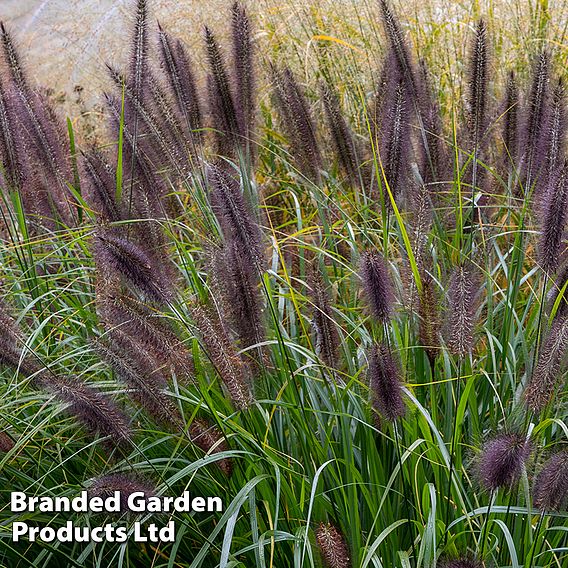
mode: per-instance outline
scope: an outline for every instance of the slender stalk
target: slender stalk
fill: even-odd
[[[532,568],[533,563],[536,550],[538,542],[538,539],[542,525],[545,514],[544,509],[540,514],[535,533],[533,543],[530,554],[528,563],[527,564],[527,568]]]
[[[451,503],[452,484],[454,467],[454,456],[456,448],[456,443],[457,417],[460,397],[462,368],[462,361],[460,360],[458,367],[458,373],[456,399],[455,398],[451,439],[450,443],[451,447],[450,452],[450,458],[447,491],[446,493],[447,497],[447,505],[444,525],[446,530],[444,531],[443,546],[446,544],[449,531],[447,529],[449,522]]]
[[[491,490],[489,497],[489,502],[487,508],[486,516],[482,531],[481,540],[480,539],[479,557],[484,558],[488,529],[491,508],[493,504],[493,500],[495,495],[495,490]]]

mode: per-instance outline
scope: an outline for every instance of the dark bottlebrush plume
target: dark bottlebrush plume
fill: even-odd
[[[27,95],[30,91],[30,89],[18,54],[11,36],[5,26],[4,22],[0,22],[0,33],[2,46],[5,59],[9,70],[9,74],[19,93]]]
[[[370,353],[369,361],[368,378],[373,409],[382,417],[389,421],[394,422],[405,414],[405,405],[402,394],[402,385],[400,377],[400,369],[398,364],[393,357],[389,349],[385,344],[374,345]]]
[[[126,281],[137,289],[144,295],[150,299],[162,303],[167,303],[173,296],[172,286],[158,269],[153,261],[144,250],[126,238],[109,231],[100,230],[95,237],[94,255],[98,265],[103,272],[107,271],[119,273]]]
[[[220,290],[224,313],[228,318],[232,328],[238,338],[241,349],[247,348],[262,343],[265,339],[265,330],[263,308],[263,302],[260,290],[260,280],[259,273],[248,257],[249,252],[240,241],[229,241],[222,252],[213,260],[213,277],[215,281],[214,285]],[[258,364],[264,358],[262,348],[257,348]]]
[[[228,446],[222,432],[215,426],[206,420],[201,418],[194,419],[189,428],[189,435],[192,442],[207,454],[214,454],[227,451]],[[230,476],[233,469],[233,464],[231,458],[224,458],[215,462],[219,468],[225,475]]]
[[[475,318],[477,307],[477,299],[480,285],[479,276],[475,267],[470,261],[456,267],[452,274],[448,290],[447,341],[449,350],[453,354],[463,358],[472,350],[474,343],[474,336]]]
[[[154,161],[158,160],[163,161],[173,169],[182,173],[182,165],[184,162],[184,155],[180,151],[176,144],[172,144],[172,140],[165,129],[154,109],[150,107],[144,99],[139,97],[120,73],[112,67],[107,65],[110,76],[118,89],[124,92],[125,103],[135,114],[136,120],[132,130],[133,145],[138,143],[136,132],[140,126],[136,123],[141,122],[158,146],[160,153]]]
[[[203,345],[212,363],[224,384],[234,405],[238,408],[243,409],[250,405],[253,401],[250,383],[250,375],[248,367],[238,355],[225,329],[219,319],[203,306],[195,305],[192,310],[192,316]]]
[[[363,290],[372,316],[379,322],[385,322],[390,318],[394,296],[393,290],[386,263],[381,254],[376,251],[367,251],[361,255],[360,270],[360,274],[362,281]]]
[[[339,100],[336,94],[328,84],[322,82],[320,85],[320,92],[324,107],[328,128],[330,132],[340,167],[351,183],[356,184],[360,184],[360,178],[358,154],[356,144],[351,130],[342,112]]]
[[[419,341],[426,353],[432,367],[439,352],[440,347],[439,330],[440,332],[439,302],[434,279],[424,270],[421,275],[422,289],[419,296],[418,311],[418,315],[420,319],[419,328]]]
[[[83,153],[82,166],[84,173],[83,179],[86,183],[87,190],[86,195],[86,199],[89,204],[97,214],[100,219],[105,222],[116,222],[122,220],[123,217],[116,199],[116,175],[112,168],[101,153],[94,148],[88,153]]]
[[[144,304],[128,296],[120,294],[100,295],[98,299],[102,322],[106,330],[117,328],[121,330],[133,339],[143,351],[151,356],[161,366],[166,367],[175,373],[178,379],[192,380],[194,376],[194,366],[191,354],[186,348],[171,327],[153,310]]]
[[[481,20],[477,23],[475,39],[471,56],[469,76],[468,111],[468,130],[474,153],[479,150],[487,127],[487,94],[488,89],[487,64],[488,60],[487,51],[487,31],[485,22]]]
[[[308,293],[312,306],[312,322],[316,337],[316,351],[325,365],[331,368],[338,368],[339,364],[339,354],[340,340],[336,323],[334,318],[329,295],[324,279],[318,264],[314,262],[311,266],[308,279],[309,289]]]
[[[177,407],[166,393],[167,383],[161,369],[156,368],[155,361],[149,356],[144,357],[134,342],[119,330],[115,330],[107,344],[97,339],[93,344],[99,355],[114,371],[121,380],[130,387],[128,395],[159,423],[179,430],[183,429],[183,423]]]
[[[549,89],[549,57],[547,52],[542,52],[536,63],[533,75],[533,79],[522,129],[520,133],[520,147],[525,149],[522,160],[521,180],[524,185],[525,193],[529,193],[538,182],[543,164],[546,159],[547,124],[550,112]]]
[[[549,458],[540,471],[534,483],[533,492],[533,503],[536,508],[546,510],[565,510],[568,504],[568,450],[563,450]]]
[[[67,404],[67,412],[77,419],[90,433],[108,438],[107,445],[123,447],[130,444],[132,435],[127,418],[118,407],[99,392],[75,378],[63,378],[57,377],[45,371],[36,380],[36,384],[42,388],[54,394],[56,398]]]
[[[126,117],[123,126],[123,163],[124,173],[123,194],[122,198],[128,213],[142,219],[153,219],[164,216],[163,201],[166,191],[164,184],[156,173],[156,169],[153,165],[154,161],[153,153],[146,139],[135,136],[129,119],[127,122]],[[114,138],[118,140],[121,122],[121,100],[111,95],[105,94],[105,101],[109,111],[111,131]],[[157,223],[144,223],[143,228],[143,240],[149,244],[151,248],[158,249],[163,243],[163,236],[157,229]]]
[[[218,150],[220,154],[230,153],[241,143],[237,113],[234,97],[232,93],[224,59],[214,35],[209,28],[205,27],[204,34],[207,58],[210,71],[208,78],[208,87],[211,106],[210,110],[211,116],[216,133]]]
[[[139,477],[116,472],[115,474],[108,474],[94,479],[88,491],[90,497],[99,497],[105,499],[112,496],[118,491],[120,502],[120,513],[124,514],[130,512],[128,505],[129,496],[139,492],[143,494],[146,499],[152,497],[156,496],[156,489],[147,481]]]
[[[489,491],[494,491],[501,488],[506,489],[517,483],[522,473],[523,468],[531,453],[531,446],[523,434],[511,433],[505,433],[497,436],[485,444],[479,457],[478,468],[480,480],[485,488]]]
[[[144,88],[148,63],[148,10],[146,0],[137,0],[134,29],[132,38],[129,68],[129,78],[128,85],[136,99],[140,100],[144,94]]]
[[[63,378],[41,368],[30,355],[25,355],[22,351],[23,339],[16,323],[9,314],[7,308],[1,304],[0,309],[0,362],[10,366],[29,376],[34,375],[33,379],[34,385],[55,395],[57,399],[67,404],[67,411],[77,419],[92,434],[98,434],[108,439],[107,446],[125,446],[129,444],[131,439],[131,433],[127,418],[114,403],[105,397],[99,392],[76,378]]]
[[[11,37],[4,24],[0,22],[0,41],[8,71],[5,90],[11,88],[13,95],[9,105],[4,108],[12,115],[9,121],[13,127],[17,125],[18,137],[12,136],[16,145],[20,146],[16,152],[21,160],[26,159],[26,169],[34,171],[36,177],[41,175],[49,188],[49,202],[63,222],[68,225],[74,224],[74,211],[71,205],[67,185],[73,178],[71,171],[67,144],[61,125],[55,122],[55,113],[43,94],[35,92],[30,88]]]
[[[408,170],[408,155],[411,146],[410,135],[411,129],[408,120],[409,103],[404,85],[400,83],[394,87],[392,98],[388,97],[384,123],[381,132],[381,140],[378,147],[379,156],[383,172],[381,176],[384,187],[387,183],[392,197],[396,200],[401,194],[407,180]],[[386,206],[391,206],[391,198],[385,187],[383,194]]]
[[[159,40],[163,67],[177,106],[178,111],[183,117],[187,133],[195,139],[199,139],[198,131],[202,126],[202,113],[192,64],[183,45],[180,40],[174,40],[160,26],[159,31]]]
[[[0,363],[18,369],[23,363],[25,358],[22,352],[22,345],[24,345],[24,339],[13,317],[10,315],[8,307],[2,302],[0,304]]]
[[[326,568],[351,568],[351,563],[348,548],[344,537],[340,530],[334,525],[330,523],[320,523],[317,527],[315,531],[316,542]]]
[[[483,195],[479,201],[474,200],[474,193],[480,189],[484,188],[485,183],[486,171],[479,163],[483,161],[488,139],[486,135],[487,125],[487,107],[488,87],[487,64],[488,66],[487,32],[485,22],[480,20],[476,28],[475,39],[470,59],[468,94],[467,99],[467,132],[465,137],[468,142],[465,159],[465,165],[462,180],[470,189],[472,201],[470,218],[464,229],[472,232],[475,221],[479,219],[480,214],[479,207],[487,203],[487,195]]]
[[[564,164],[562,171],[550,178],[549,185],[545,193],[542,205],[542,218],[541,233],[539,245],[539,251],[540,263],[542,267],[546,272],[551,273],[555,272],[559,265],[564,231],[566,225],[568,210],[568,164]]]
[[[519,117],[519,95],[517,83],[515,75],[513,71],[511,71],[508,78],[504,101],[502,105],[503,124],[502,129],[502,135],[504,147],[502,161],[505,172],[509,170],[511,165],[516,163],[518,157]]]
[[[416,75],[410,54],[410,51],[406,43],[402,30],[391,9],[387,0],[380,0],[381,13],[383,22],[389,41],[390,47],[394,55],[402,77],[403,77],[407,91],[413,99],[417,94],[416,84]]]
[[[0,431],[0,453],[6,453],[12,450],[15,444],[12,438],[4,431]]]
[[[442,559],[438,564],[441,568],[483,568],[483,563],[471,557],[462,557],[449,559],[451,558]]]
[[[15,138],[15,123],[13,114],[10,110],[9,96],[5,88],[4,82],[0,80],[0,160],[3,167],[4,177],[9,189],[14,190],[21,190],[22,184],[22,172],[21,157],[19,156],[17,142]]]
[[[525,403],[530,410],[537,413],[541,412],[551,400],[554,394],[555,388],[562,376],[562,363],[568,347],[568,318],[564,317],[560,318],[556,317],[546,338],[540,349],[537,363],[524,393]]]
[[[174,145],[176,154],[182,158],[192,151],[192,148],[183,132],[182,125],[174,108],[174,104],[167,93],[158,80],[153,74],[148,74],[148,89],[151,96],[152,103],[152,107],[156,112],[158,121],[162,131],[164,132],[168,140]]]
[[[385,111],[388,106],[387,101],[392,92],[392,86],[401,83],[401,73],[396,58],[392,48],[388,50],[382,63],[379,78],[377,82],[372,102],[370,106],[370,114],[369,119],[372,136],[377,148],[381,137],[381,132],[382,126],[386,119],[385,115]]]
[[[243,144],[250,146],[255,119],[255,84],[254,53],[249,18],[243,6],[238,1],[233,4],[232,11],[232,43],[234,67],[234,81],[235,105],[240,132],[243,139]]]
[[[226,241],[234,241],[242,244],[242,251],[251,261],[253,265],[260,267],[262,260],[262,235],[259,225],[254,217],[250,206],[246,201],[245,197],[238,181],[221,163],[210,165],[207,169],[207,180],[210,192],[212,208],[220,224]]]
[[[558,175],[558,170],[564,165],[565,158],[566,138],[565,132],[567,127],[566,118],[566,105],[565,88],[561,79],[560,79],[553,93],[548,126],[548,139],[547,144],[543,187],[548,190],[547,184]]]
[[[145,381],[150,388],[161,389],[167,389],[169,376],[167,374],[168,369],[153,356],[138,339],[138,337],[128,334],[126,330],[119,326],[107,330],[106,338],[111,346],[111,349],[130,363],[132,367],[140,370],[140,379]]]
[[[316,135],[316,128],[304,92],[289,68],[279,69],[273,67],[272,72],[276,105],[291,148],[291,153],[297,161],[297,167],[302,174],[315,182],[319,180],[322,167],[322,159]]]
[[[422,142],[419,146],[420,158],[420,172],[424,185],[429,191],[438,192],[443,188],[442,183],[450,178],[450,168],[444,139],[441,113],[437,97],[432,88],[428,69],[424,60],[420,60],[420,73],[421,110],[423,131],[421,134]]]

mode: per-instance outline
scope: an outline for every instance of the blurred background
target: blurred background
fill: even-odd
[[[27,68],[38,84],[49,88],[52,97],[65,114],[73,119],[82,136],[96,136],[100,115],[100,93],[108,84],[104,62],[121,66],[128,56],[128,42],[132,20],[132,0],[0,0],[0,18],[8,23],[16,38]],[[542,41],[548,42],[562,65],[566,64],[567,1],[513,0],[456,2],[445,0],[393,0],[393,5],[407,31],[419,56],[425,58],[442,89],[459,94],[463,71],[460,67],[475,20],[482,16],[488,19],[494,52],[500,65],[492,70],[495,80],[500,83],[506,68],[526,68],[525,61],[517,61],[519,52],[526,54],[526,58],[542,48]],[[306,84],[321,66],[321,54],[333,61],[338,89],[348,86],[349,81],[368,81],[377,67],[383,37],[376,0],[245,0],[254,20],[262,58],[284,59],[298,71],[303,71]],[[227,31],[231,0],[148,0],[151,22],[159,21],[163,27],[187,43],[201,75],[203,25],[207,23],[220,37]]]

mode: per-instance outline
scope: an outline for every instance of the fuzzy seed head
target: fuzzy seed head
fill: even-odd
[[[491,492],[500,489],[508,489],[517,483],[531,452],[531,445],[522,434],[512,433],[506,433],[497,436],[485,444],[479,458],[478,468],[480,479],[484,487]]]
[[[372,405],[375,411],[387,420],[394,422],[405,414],[405,405],[402,394],[402,386],[400,376],[400,368],[389,349],[385,344],[373,346],[369,359],[368,380],[371,393]]]
[[[114,491],[118,491],[120,495],[120,510],[123,514],[129,512],[128,503],[129,496],[136,492],[141,492],[146,499],[156,496],[156,490],[148,481],[134,476],[121,473],[115,473],[102,476],[94,479],[88,491],[91,497],[100,497],[104,499],[114,495]]]
[[[330,523],[320,523],[315,531],[316,541],[326,568],[351,568],[351,563],[348,548],[343,535],[339,529],[334,525]]]
[[[394,296],[392,285],[385,260],[378,251],[367,251],[361,255],[360,270],[360,274],[362,281],[363,290],[372,316],[379,322],[385,322],[390,318]]]
[[[6,432],[2,431],[0,431],[0,453],[6,453],[10,451],[14,446],[15,444],[12,438]]]
[[[533,495],[534,507],[545,510],[565,510],[568,503],[568,450],[562,450],[548,459],[538,474],[534,484]]]

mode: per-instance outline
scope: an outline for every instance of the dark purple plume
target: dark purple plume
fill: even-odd
[[[209,188],[212,208],[221,226],[225,241],[234,241],[240,243],[242,252],[250,259],[251,264],[260,268],[262,261],[262,234],[257,221],[254,216],[250,205],[247,201],[239,182],[227,169],[222,163],[211,164],[207,169],[207,180]]]
[[[83,179],[86,186],[86,200],[96,213],[99,218],[105,222],[116,222],[124,219],[120,206],[117,202],[116,173],[107,161],[104,155],[96,149],[92,149],[89,153],[84,153],[81,163],[84,174]]]
[[[142,493],[146,499],[156,496],[156,488],[151,485],[148,481],[138,476],[124,474],[124,472],[104,475],[94,479],[88,490],[90,497],[99,497],[105,499],[112,496],[118,491],[120,496],[120,513],[124,514],[130,512],[128,505],[129,496],[135,493]]]
[[[109,341],[96,340],[93,342],[95,349],[99,355],[113,370],[117,375],[129,388],[128,395],[159,423],[179,430],[183,430],[183,423],[178,409],[167,393],[167,381],[162,368],[156,365],[155,360],[140,349],[134,341],[117,327],[109,336]]]
[[[316,351],[325,365],[331,368],[338,368],[339,362],[340,340],[331,305],[331,300],[324,279],[323,275],[316,261],[310,267],[308,283],[309,287],[308,295],[311,302],[312,321],[315,333],[316,341]]]
[[[234,72],[233,76],[235,99],[235,105],[240,133],[243,139],[243,145],[248,146],[250,151],[253,136],[255,119],[256,103],[256,81],[254,59],[254,47],[252,37],[250,20],[245,9],[237,0],[232,7],[232,20],[231,24],[233,60]]]
[[[189,428],[189,435],[192,443],[201,449],[207,454],[213,455],[218,453],[227,451],[229,449],[225,438],[222,432],[214,425],[208,421],[202,418],[195,418]],[[230,476],[233,469],[233,461],[229,458],[224,458],[214,462],[225,475]]]
[[[309,179],[316,182],[320,179],[320,172],[322,168],[322,158],[317,138],[315,124],[304,92],[291,70],[287,67],[280,69],[273,66],[272,73],[276,106],[281,118],[282,125],[288,138],[292,155],[296,161],[299,171]]]
[[[240,409],[248,408],[254,401],[251,389],[251,382],[249,368],[239,356],[220,319],[204,306],[197,305],[192,308],[192,316],[203,345],[208,356],[224,384],[234,405]]]
[[[568,450],[562,450],[551,457],[546,461],[536,478],[533,488],[533,503],[536,508],[549,511],[554,510],[565,510],[568,504]]]
[[[141,100],[144,95],[144,87],[147,74],[148,62],[148,9],[146,0],[137,0],[136,5],[135,21],[131,43],[130,61],[129,62],[128,85],[136,99]]]
[[[385,322],[390,318],[394,296],[392,285],[385,260],[379,252],[375,251],[366,251],[361,255],[360,268],[360,274],[362,281],[363,291],[372,316],[379,322]]]
[[[358,149],[351,129],[342,113],[340,103],[338,98],[331,86],[323,82],[320,85],[320,93],[323,103],[328,128],[331,133],[333,143],[339,164],[344,174],[349,179],[350,183],[358,185],[361,183],[361,173],[359,169]]]
[[[11,436],[7,433],[3,431],[0,431],[0,454],[7,453],[13,449],[15,445],[15,443]]]
[[[479,20],[476,29],[475,39],[470,60],[469,81],[468,106],[468,130],[474,152],[478,151],[487,126],[487,106],[488,84],[487,67],[488,63],[487,44],[487,29],[484,20]]]
[[[123,294],[100,294],[97,298],[102,323],[106,330],[119,329],[130,337],[137,344],[136,351],[141,350],[153,358],[157,368],[161,367],[175,373],[178,380],[189,381],[193,380],[194,374],[194,366],[192,356],[175,331],[160,314],[143,303]]]
[[[53,394],[60,401],[64,402],[67,406],[67,412],[82,424],[90,434],[97,435],[107,438],[106,445],[110,447],[124,447],[130,444],[132,435],[127,417],[119,409],[115,403],[93,387],[88,385],[75,377],[64,378],[56,375],[36,362],[32,354],[23,352],[21,347],[25,342],[15,321],[9,313],[7,307],[0,304],[0,363],[8,365],[28,376],[33,375],[33,385]]]
[[[154,96],[153,105],[149,102],[153,99],[147,95],[152,92],[152,85],[157,86],[146,73],[144,88],[144,96],[139,96],[119,71],[107,65],[108,72],[116,87],[118,92],[124,92],[125,106],[129,108],[128,125],[132,124],[131,129],[131,136],[133,151],[138,161],[138,136],[145,132],[156,144],[159,152],[155,153],[151,163],[162,166],[167,166],[174,171],[183,174],[183,166],[185,162],[184,153],[171,135],[171,124],[167,126],[167,121],[161,120],[159,115],[165,113],[171,114],[171,110],[163,109],[156,109],[156,101]],[[125,122],[127,118],[125,109]],[[132,118],[129,113],[134,114]]]
[[[541,227],[539,245],[539,259],[543,270],[550,274],[556,271],[560,263],[564,232],[566,226],[568,210],[568,164],[565,163],[561,171],[550,178],[543,198]]]
[[[560,79],[553,93],[548,126],[546,156],[544,167],[542,186],[546,192],[551,181],[558,177],[560,170],[565,170],[566,152],[566,130],[567,126],[566,113],[566,98],[565,87],[562,79]]]
[[[475,318],[477,309],[480,284],[480,277],[474,264],[469,261],[456,267],[451,276],[448,291],[448,309],[446,329],[448,346],[451,353],[463,358],[471,351],[474,345],[474,338]]]
[[[265,342],[266,333],[265,329],[263,300],[260,289],[260,275],[255,265],[250,261],[249,252],[242,242],[234,240],[226,243],[223,249],[214,257],[211,268],[214,281],[213,286],[219,290],[223,314],[227,319],[239,342],[239,346],[243,349]],[[257,355],[257,364],[264,359],[264,351],[260,346],[248,355]]]
[[[502,136],[504,148],[501,161],[505,172],[509,171],[512,165],[515,165],[518,157],[519,147],[519,96],[518,87],[515,75],[512,70],[508,77],[505,95],[501,113],[503,115],[502,124]]]
[[[479,457],[478,470],[481,482],[487,490],[494,491],[502,488],[508,489],[518,482],[524,467],[531,453],[531,446],[523,434],[513,433],[506,433],[496,436],[485,444]]]
[[[98,267],[104,272],[112,272],[120,274],[126,282],[138,289],[142,294],[150,299],[160,303],[167,303],[175,294],[171,283],[155,264],[154,260],[140,247],[125,237],[109,230],[99,230],[95,237],[94,254]]]
[[[407,91],[411,98],[415,98],[417,91],[417,87],[416,74],[409,50],[399,23],[393,13],[387,0],[380,0],[381,15],[390,46],[404,82]]]
[[[409,120],[410,102],[403,84],[399,83],[392,90],[392,94],[386,99],[384,114],[385,118],[381,130],[381,137],[378,148],[379,157],[382,170],[380,176],[384,186],[383,198],[387,207],[392,207],[391,199],[397,201],[403,191],[408,179],[408,158],[411,148],[411,142],[410,138],[411,128]],[[388,185],[392,199],[386,189],[386,184]]]
[[[98,391],[73,377],[63,378],[57,377],[48,372],[44,372],[36,380],[37,385],[54,394],[56,398],[68,405],[67,412],[79,421],[92,434],[108,438],[107,445],[121,447],[129,446],[132,436],[127,416],[113,402],[105,397]]]
[[[165,76],[168,81],[176,103],[177,109],[183,118],[187,136],[195,140],[199,140],[201,136],[198,131],[202,126],[202,112],[192,63],[181,41],[173,38],[159,26],[159,41],[163,68]]]
[[[565,316],[554,319],[549,332],[540,349],[537,363],[524,393],[524,399],[527,406],[532,412],[540,413],[552,399],[555,392],[555,388],[562,376],[561,370],[564,358],[568,349],[568,318]]]
[[[533,73],[533,77],[522,127],[519,138],[521,147],[525,150],[522,158],[521,179],[524,186],[525,194],[529,194],[539,181],[543,165],[546,159],[547,127],[550,111],[549,80],[550,66],[548,53],[543,51],[536,62]]]
[[[0,148],[8,157],[4,156],[12,170],[9,174],[14,178],[16,167],[22,172],[14,181],[20,184],[25,206],[39,198],[42,202],[33,204],[33,212],[45,216],[44,224],[53,228],[58,220],[69,226],[74,226],[76,219],[72,198],[67,185],[72,184],[74,177],[72,171],[66,134],[47,98],[43,92],[33,90],[29,85],[11,36],[3,23],[0,23],[0,43],[8,72],[3,87],[3,105],[2,129],[7,129],[2,135],[4,148]]]
[[[442,183],[451,179],[451,167],[444,137],[442,120],[440,107],[437,96],[433,89],[428,69],[424,60],[420,60],[421,82],[420,88],[421,98],[420,102],[422,121],[422,129],[419,147],[420,165],[420,171],[423,183],[427,189],[435,194],[443,189]]]
[[[25,342],[20,330],[14,319],[10,313],[9,309],[2,300],[0,303],[0,363],[18,369],[26,359],[22,352],[22,346]]]
[[[373,409],[382,417],[389,421],[393,422],[402,417],[405,413],[405,405],[402,393],[402,387],[399,364],[395,360],[388,346],[384,344],[374,345],[370,353],[369,358],[368,380],[371,394],[371,398]]]
[[[462,557],[441,559],[438,565],[441,568],[483,568],[483,563],[473,557],[464,556]]]
[[[241,142],[239,126],[235,101],[226,67],[226,62],[215,37],[209,28],[205,26],[204,35],[207,59],[210,72],[208,76],[208,86],[210,105],[210,113],[217,140],[217,147],[220,154],[231,155]]]
[[[3,81],[0,81],[0,160],[3,166],[5,180],[9,188],[17,191],[21,191],[23,182],[22,157],[19,153],[16,135],[16,122],[13,111],[11,108],[10,96],[7,91]]]

